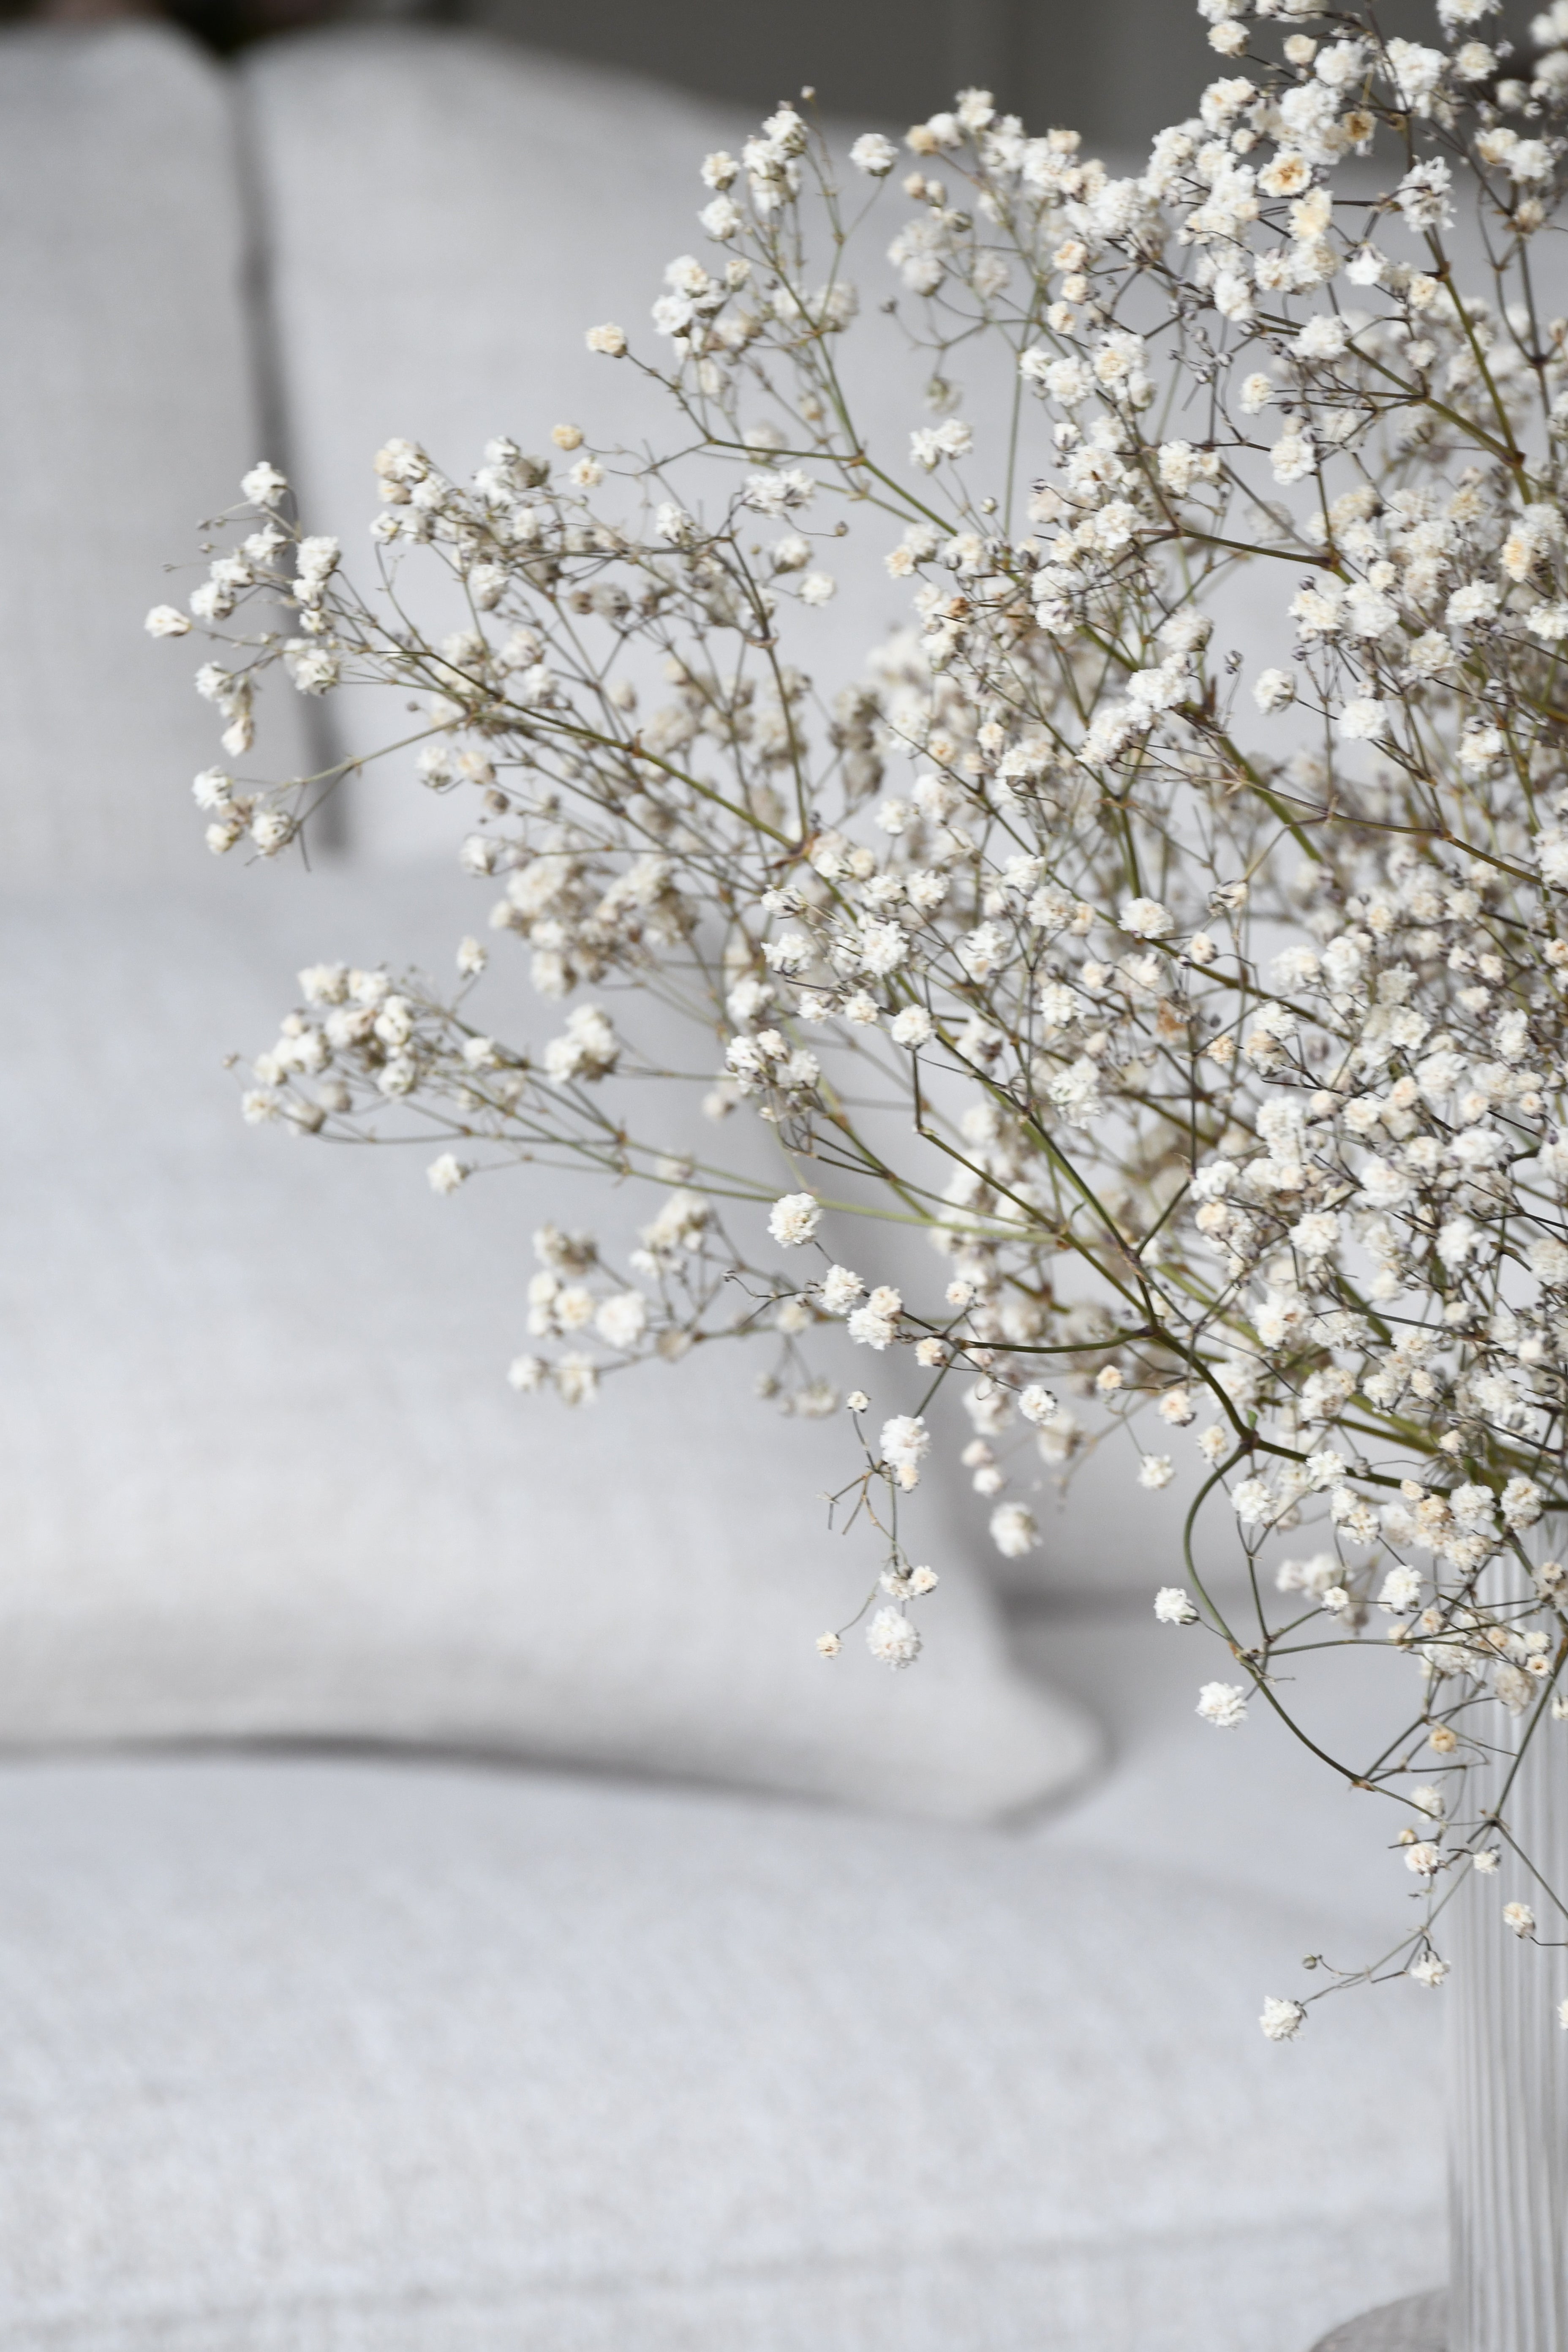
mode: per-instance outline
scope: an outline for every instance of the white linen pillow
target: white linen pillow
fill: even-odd
[[[631,1374],[589,1412],[511,1394],[503,1370],[521,1343],[535,1223],[599,1223],[607,1200],[600,1185],[517,1171],[435,1200],[418,1151],[354,1152],[244,1128],[220,1048],[259,1049],[294,993],[294,969],[328,952],[375,962],[391,941],[440,968],[472,919],[471,884],[426,874],[363,878],[221,869],[203,892],[14,906],[3,925],[5,1001],[35,1007],[11,1032],[3,1115],[10,1199],[0,1277],[0,1475],[9,1526],[0,1578],[0,1739],[16,1742],[235,1737],[379,1739],[493,1748],[538,1759],[714,1778],[963,1818],[996,1814],[1062,1791],[1093,1762],[1094,1730],[1012,1666],[986,1587],[943,1526],[935,1480],[921,1489],[941,1590],[923,1604],[928,1648],[916,1670],[896,1675],[870,1660],[858,1633],[832,1665],[816,1656],[815,1633],[852,1615],[876,1571],[865,1544],[828,1534],[819,1491],[846,1475],[845,1428],[784,1423],[752,1396],[750,1351]]]

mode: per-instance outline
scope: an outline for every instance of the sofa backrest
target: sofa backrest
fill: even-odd
[[[141,621],[153,603],[183,600],[199,577],[199,521],[237,494],[239,474],[260,455],[248,240],[230,77],[175,30],[132,23],[110,29],[19,28],[0,36],[0,884],[8,888],[151,880],[199,870],[205,854],[187,785],[216,755],[214,714],[191,690],[191,666],[147,642]],[[276,716],[268,756],[290,768],[300,760],[297,713]],[[177,559],[191,569],[170,579],[162,565]]]
[[[485,34],[428,27],[350,27],[293,37],[250,51],[239,68],[268,245],[279,378],[289,425],[291,468],[307,527],[340,537],[349,574],[369,574],[369,523],[379,507],[372,457],[395,435],[421,441],[445,473],[463,481],[481,464],[485,440],[500,433],[551,456],[551,428],[574,420],[596,441],[639,446],[666,425],[663,400],[634,369],[589,353],[584,331],[601,319],[621,319],[643,347],[655,342],[647,314],[670,257],[702,244],[695,213],[710,196],[698,169],[706,152],[745,135],[745,118],[618,73],[565,63]],[[374,862],[453,857],[468,818],[411,783],[413,754],[352,781],[346,823],[355,855]],[[405,729],[352,690],[333,696],[327,716],[340,751],[361,751]],[[415,599],[434,566],[409,566]]]

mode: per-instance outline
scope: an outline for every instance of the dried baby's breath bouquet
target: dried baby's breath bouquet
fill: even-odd
[[[1378,1757],[1327,1760],[1375,1796],[1415,1878],[1419,1919],[1377,1969],[1441,1981],[1440,1915],[1457,1885],[1514,1844],[1508,1791],[1529,1738],[1567,1739],[1568,1576],[1547,1554],[1561,1513],[1568,1338],[1568,320],[1545,315],[1537,277],[1564,177],[1568,0],[1538,21],[1528,58],[1483,38],[1497,0],[1438,0],[1433,47],[1382,36],[1374,11],[1201,0],[1222,72],[1134,176],[1115,177],[1067,131],[1033,136],[975,89],[894,144],[862,136],[842,177],[807,103],[704,163],[703,257],[675,259],[653,310],[657,358],[612,324],[587,342],[664,397],[668,453],[629,454],[559,425],[546,457],[496,439],[465,487],[407,440],[381,450],[373,588],[351,585],[337,541],[304,530],[280,473],[258,466],[205,583],[148,626],[219,641],[196,679],[239,766],[269,671],[309,696],[374,682],[417,709],[389,751],[468,812],[461,861],[487,894],[492,947],[464,940],[455,985],[322,963],[255,1068],[245,1115],[340,1139],[429,1133],[437,1192],[517,1160],[673,1184],[622,1265],[589,1234],[543,1229],[513,1384],[583,1403],[611,1370],[741,1336],[771,1349],[760,1387],[789,1413],[853,1416],[845,1497],[879,1530],[880,1580],[863,1611],[875,1655],[907,1664],[921,1645],[910,1605],[938,1580],[907,1547],[900,1502],[921,1477],[941,1389],[963,1392],[963,1456],[1004,1555],[1026,1553],[1038,1530],[1008,1477],[1041,1455],[1062,1474],[1114,1429],[1139,1451],[1142,1486],[1178,1490],[1161,1620],[1209,1626],[1229,1654],[1197,1706],[1219,1728],[1261,1704],[1293,1718],[1305,1653],[1386,1638],[1409,1719]],[[195,782],[212,849],[278,856],[367,753],[271,784],[212,769]],[[888,646],[844,650],[827,605],[868,546],[910,614]],[[849,353],[869,332],[898,340],[910,399],[896,446],[864,436]],[[483,979],[490,957],[528,957],[541,1034],[492,1034]],[[1228,1513],[1248,1596],[1228,1607],[1193,1565],[1194,1527]],[[1508,1907],[1521,1937],[1563,1942],[1565,1888]],[[870,1403],[897,1350],[920,1383]],[[438,627],[413,617],[432,580],[451,606]],[[1279,2000],[1264,2031],[1293,2035],[1303,2005]],[[1300,1527],[1302,1559],[1258,1556]]]

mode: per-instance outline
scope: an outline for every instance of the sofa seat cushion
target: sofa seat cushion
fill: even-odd
[[[0,2343],[20,2352],[1298,2352],[1348,2310],[1429,2282],[1443,2267],[1429,1995],[1335,2001],[1298,2045],[1268,2047],[1253,2024],[1261,1994],[1325,1925],[1290,1901],[1074,1846],[1064,1825],[1026,1832],[960,1830],[764,1801],[449,1763],[296,1754],[17,1762],[0,1770],[0,1980],[8,2028],[0,2055],[0,2239],[8,2248]]]
[[[504,1374],[526,1339],[531,1231],[546,1220],[625,1231],[655,1214],[667,1192],[519,1168],[437,1200],[424,1172],[437,1146],[363,1152],[246,1127],[224,1051],[269,1045],[305,963],[406,951],[440,974],[487,901],[459,873],[371,877],[216,868],[198,891],[28,901],[0,922],[0,984],[29,1013],[12,1029],[0,1122],[9,1175],[0,1286],[0,1487],[7,1496],[7,1539],[0,1557],[0,1742],[308,1735],[466,1744],[542,1759],[710,1778],[969,1819],[1060,1795],[1094,1760],[1096,1736],[1083,1715],[1028,1683],[1010,1663],[993,1599],[928,1477],[909,1525],[942,1580],[924,1608],[928,1653],[915,1672],[893,1675],[855,1634],[831,1666],[816,1654],[817,1633],[855,1617],[881,1562],[863,1530],[831,1534],[822,1496],[859,1466],[847,1421],[792,1422],[751,1393],[762,1350],[715,1348],[612,1381],[592,1409],[511,1393]]]

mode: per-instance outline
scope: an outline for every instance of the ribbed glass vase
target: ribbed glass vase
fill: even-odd
[[[1568,2035],[1558,2023],[1557,2005],[1568,1993],[1568,1921],[1552,1894],[1568,1900],[1568,1726],[1544,1715],[1521,1757],[1517,1752],[1533,1709],[1513,1727],[1514,1755],[1499,1758],[1471,1778],[1466,1802],[1494,1806],[1541,1874],[1534,1877],[1500,1837],[1501,1864],[1494,1874],[1469,1873],[1450,1907],[1450,2285],[1447,2352],[1568,2352]],[[1510,1901],[1530,1906],[1543,1949],[1523,1946],[1502,1916]],[[1497,1739],[1501,1709],[1488,1708],[1487,1737]]]

